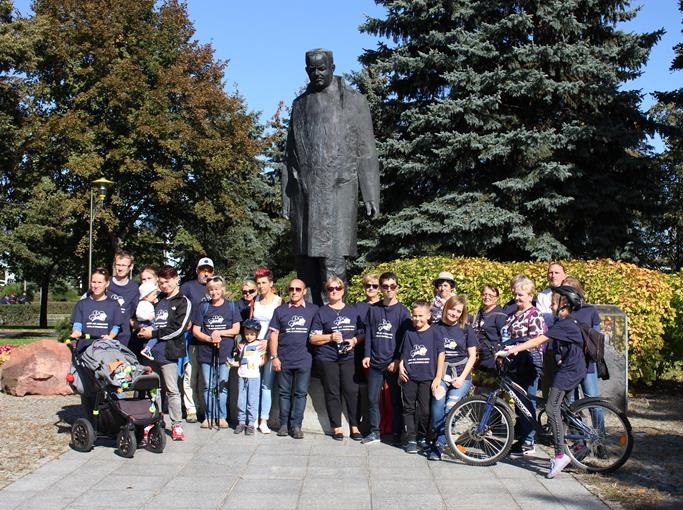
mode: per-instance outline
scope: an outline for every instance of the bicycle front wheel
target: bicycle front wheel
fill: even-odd
[[[466,464],[484,466],[492,465],[507,455],[512,445],[514,434],[513,420],[508,406],[498,399],[489,406],[485,397],[475,395],[461,400],[449,411],[445,421],[445,427],[446,437],[450,448],[454,455]]]
[[[597,473],[606,473],[613,472],[624,464],[630,456],[634,441],[630,423],[625,415],[609,402],[595,398],[577,400],[571,407],[571,412],[563,417],[565,425],[565,451],[575,466],[588,472]]]

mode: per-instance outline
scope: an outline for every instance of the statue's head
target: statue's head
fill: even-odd
[[[335,68],[332,52],[329,50],[318,48],[306,52],[306,71],[309,77],[310,83],[310,87],[314,90],[319,91],[324,89],[329,86],[332,81]]]

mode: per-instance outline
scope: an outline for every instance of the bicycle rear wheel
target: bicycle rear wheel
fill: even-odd
[[[449,411],[445,421],[445,428],[446,436],[450,449],[457,458],[470,465],[488,466],[493,464],[506,456],[511,448],[514,436],[513,421],[510,411],[506,404],[499,400],[488,406],[485,397],[475,395],[461,400]]]
[[[630,423],[625,415],[609,402],[595,398],[577,400],[571,407],[572,414],[563,415],[565,427],[565,451],[570,457],[572,464],[581,469],[594,473],[606,473],[613,472],[624,464],[630,456],[634,442]]]

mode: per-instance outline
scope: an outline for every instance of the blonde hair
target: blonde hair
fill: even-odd
[[[207,291],[209,290],[209,286],[215,285],[219,285],[219,287],[221,291],[221,297],[225,298],[225,293],[226,293],[223,279],[220,277],[214,277],[210,279],[209,280],[206,285]]]
[[[467,325],[469,317],[468,316],[467,298],[463,295],[454,295],[449,298],[446,302],[443,307],[442,314],[442,318],[445,317],[447,312],[452,309],[456,307],[456,305],[461,304],[463,307],[462,313],[457,322],[455,323],[463,329],[465,329]]]
[[[372,280],[379,282],[379,277],[380,276],[375,273],[369,273],[364,276],[362,280],[363,285],[367,284]]]
[[[516,292],[518,288],[520,288],[528,293],[533,296],[535,293],[535,286],[532,280],[525,276],[521,275],[522,276],[516,283],[512,289]]]
[[[328,286],[333,285],[340,286],[344,291],[345,287],[344,283],[339,277],[335,276],[328,277],[324,284],[325,288],[330,287]]]

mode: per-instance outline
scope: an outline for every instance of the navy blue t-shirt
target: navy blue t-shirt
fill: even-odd
[[[120,305],[115,301],[108,297],[102,300],[94,300],[89,294],[77,302],[72,313],[71,322],[73,324],[79,323],[81,326],[82,337],[77,343],[79,352],[85,349],[90,342],[84,339],[85,335],[89,335],[94,338],[98,338],[109,334],[116,325],[120,330],[123,320]]]
[[[600,331],[601,320],[596,308],[590,304],[583,304],[580,310],[572,312],[571,317],[598,331]],[[587,369],[587,373],[594,373],[596,369],[596,365],[595,362],[589,362]]]
[[[305,368],[311,368],[312,364],[311,346],[308,342],[312,323],[318,309],[317,305],[307,303],[303,306],[290,306],[288,302],[276,308],[270,321],[269,328],[278,332],[278,355],[283,370]]]
[[[437,325],[433,326],[434,330],[443,346],[445,354],[445,363],[458,364],[456,367],[458,377],[462,372],[469,356],[467,350],[470,347],[477,347],[479,343],[472,327],[467,325],[465,329],[458,325],[447,325],[440,321]],[[472,377],[470,372],[468,378]]]
[[[487,367],[492,367],[494,364],[493,360],[494,354],[485,342],[487,341],[494,348],[496,343],[501,341],[500,332],[506,322],[507,315],[500,306],[497,306],[489,312],[484,312],[481,308],[477,313],[472,320],[472,326],[479,339],[481,347],[479,355],[481,365]]]
[[[583,339],[580,327],[569,318],[556,320],[546,334],[552,341],[552,347],[558,367],[555,373],[551,386],[564,391],[570,391],[577,387],[586,374],[586,359],[583,350]]]
[[[374,303],[370,303],[366,301],[355,303],[358,314],[360,320],[359,325],[359,333],[364,334],[366,329],[365,321],[367,320],[369,308],[376,305],[381,303],[381,300]]]
[[[439,353],[444,352],[443,340],[433,327],[430,327],[424,331],[417,331],[411,328],[404,332],[401,352],[404,365],[410,379],[417,382],[424,381],[430,381],[436,378],[438,357]]]
[[[117,335],[116,339],[121,343],[127,347],[131,336],[130,324],[130,320],[136,308],[139,301],[139,285],[131,279],[124,285],[118,285],[113,277],[107,289],[107,295],[119,303],[123,320],[121,332]]]
[[[201,332],[207,335],[214,331],[231,329],[234,323],[239,323],[241,318],[237,306],[228,300],[224,300],[223,304],[219,306],[215,306],[211,303],[201,304],[196,308],[193,307],[192,320],[193,325],[201,326]],[[197,358],[200,363],[211,363],[215,347],[211,344],[202,341],[198,341]],[[223,336],[219,346],[219,362],[224,363],[232,352],[234,347],[234,338]]]
[[[356,335],[358,331],[359,319],[357,309],[353,304],[344,304],[343,308],[339,310],[333,309],[329,305],[325,305],[319,308],[313,320],[311,328],[311,334],[330,334],[334,332],[341,332],[343,340],[347,341]],[[314,355],[316,360],[326,362],[334,362],[354,359],[353,349],[347,350],[345,354],[340,354],[338,346],[336,342],[330,342],[314,347]]]
[[[404,333],[412,324],[410,314],[405,306],[399,302],[388,306],[381,302],[368,308],[365,333],[365,357],[369,357],[371,366],[376,368],[383,369],[391,362],[399,359],[400,348]]]

